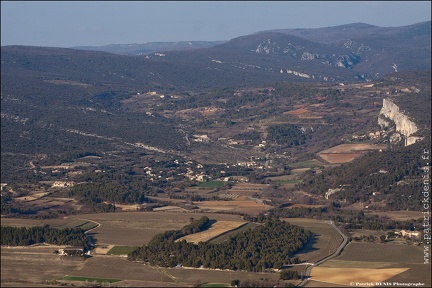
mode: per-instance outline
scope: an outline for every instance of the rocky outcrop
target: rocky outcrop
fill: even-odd
[[[378,118],[378,125],[383,129],[392,127],[394,124],[396,132],[395,135],[391,135],[390,139],[393,141],[397,141],[397,139],[402,139],[399,137],[393,137],[399,133],[405,140],[405,146],[410,145],[423,138],[414,136],[412,135],[418,131],[418,127],[408,116],[404,114],[396,104],[389,99],[383,99],[383,105]]]

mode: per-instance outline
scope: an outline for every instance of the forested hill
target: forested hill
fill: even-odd
[[[402,147],[392,150],[377,152],[371,152],[351,162],[332,169],[325,170],[319,174],[309,171],[304,175],[303,180],[302,189],[310,193],[324,197],[325,192],[329,191],[329,189],[341,189],[328,198],[343,202],[352,203],[360,202],[372,209],[409,210],[420,211],[423,198],[422,190],[423,184],[424,168],[427,162],[422,157],[424,150],[430,151],[431,143],[430,136],[423,140],[406,147]]]

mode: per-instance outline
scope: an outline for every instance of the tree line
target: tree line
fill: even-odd
[[[44,226],[30,227],[23,227],[1,226],[1,245],[18,246],[26,246],[38,243],[47,243],[57,245],[68,245],[80,247],[86,247],[88,240],[84,230],[79,228],[69,228],[61,229],[51,228],[47,225]]]

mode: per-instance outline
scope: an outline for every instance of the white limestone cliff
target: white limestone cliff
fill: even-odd
[[[380,112],[378,119],[378,124],[382,129],[388,127],[392,126],[392,123],[394,123],[396,132],[400,133],[404,137],[405,141],[405,146],[410,145],[423,138],[412,136],[414,133],[418,131],[418,127],[408,116],[404,114],[396,104],[389,99],[383,99],[383,105]]]

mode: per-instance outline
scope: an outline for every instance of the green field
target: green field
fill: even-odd
[[[201,188],[210,188],[223,187],[225,183],[224,181],[209,181],[207,182],[202,182],[196,185],[196,187]]]
[[[62,280],[79,281],[96,282],[100,283],[104,282],[113,283],[118,282],[123,280],[118,279],[104,278],[85,277],[73,276],[66,276],[59,279]]]
[[[138,248],[137,246],[114,246],[113,248],[109,250],[107,254],[110,255],[126,255]]]
[[[74,228],[79,228],[85,230],[89,230],[98,226],[97,225],[95,222],[86,220],[76,220],[70,221],[70,220],[67,222],[65,224],[63,220],[63,223],[62,223],[51,225],[51,227],[59,229]]]

